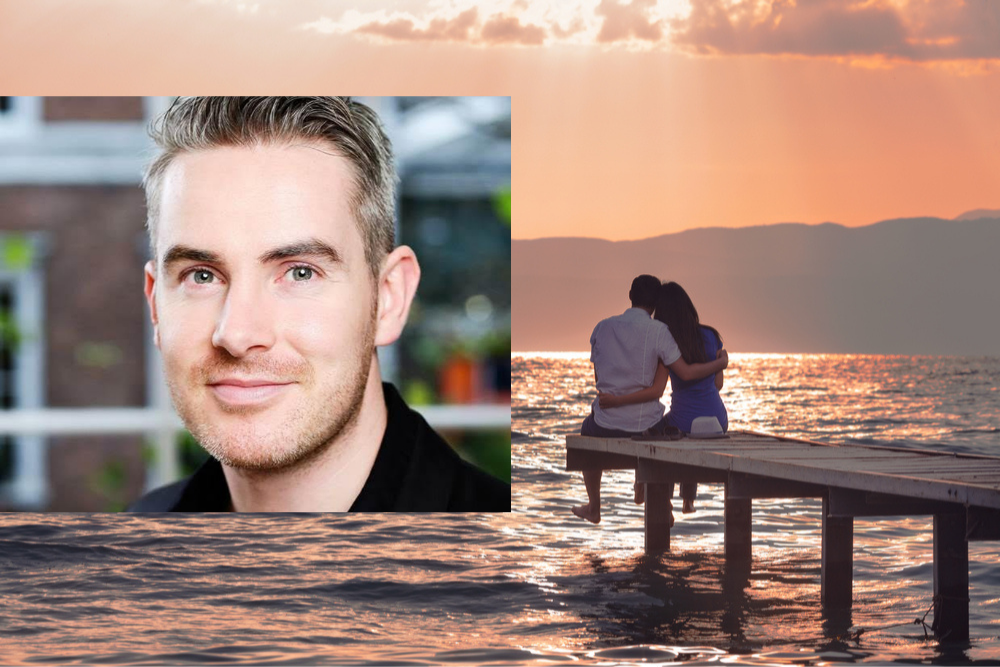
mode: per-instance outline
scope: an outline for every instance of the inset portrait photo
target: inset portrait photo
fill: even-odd
[[[0,507],[7,510],[180,512],[510,511],[510,98],[184,97],[58,98],[4,97],[0,100],[0,372],[4,412],[0,413]]]

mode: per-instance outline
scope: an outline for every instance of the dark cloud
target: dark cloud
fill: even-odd
[[[967,0],[949,17],[953,22],[952,34],[945,37],[955,36],[956,40],[951,46],[957,57],[981,59],[1000,59],[1000,4],[993,0]],[[938,17],[942,22],[947,17]]]
[[[597,36],[597,41],[603,43],[609,43],[634,39],[656,42],[663,38],[663,28],[660,22],[651,20],[648,10],[655,8],[657,0],[634,0],[629,4],[622,3],[617,0],[601,0],[596,10],[598,16],[603,17],[603,21],[600,31]]]
[[[879,57],[897,60],[930,61],[1000,58],[1000,3],[993,0],[912,0],[905,5],[891,4],[882,0],[742,0],[732,3],[722,0],[691,0],[692,10],[689,16],[672,22],[674,44],[697,53],[736,54],[784,54],[837,57]]]
[[[480,32],[481,41],[492,44],[518,43],[532,45],[538,45],[544,43],[546,36],[546,30],[540,26],[529,24],[521,24],[518,18],[504,15],[494,15],[484,23]]]

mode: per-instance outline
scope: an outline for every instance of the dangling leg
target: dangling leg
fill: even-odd
[[[636,504],[640,505],[644,503],[645,499],[645,484],[638,481],[634,482],[634,500]]]
[[[682,513],[692,513],[695,511],[694,506],[694,500],[697,494],[697,483],[689,482],[685,482],[680,485],[680,491],[683,502]]]
[[[572,508],[573,513],[577,516],[596,524],[600,523],[600,493],[602,474],[602,469],[583,470],[584,480],[588,495],[588,504],[576,506]]]

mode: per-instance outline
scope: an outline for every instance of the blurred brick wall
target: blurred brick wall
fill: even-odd
[[[145,464],[142,457],[142,438],[135,436],[50,437],[49,464],[50,498],[48,511],[100,512],[123,510],[126,504],[142,495],[145,473]]]
[[[144,120],[143,97],[48,97],[43,99],[43,119],[50,122],[69,121],[140,121]]]
[[[139,407],[146,404],[144,326],[146,307],[142,291],[144,200],[139,186],[0,186],[0,231],[46,232],[47,254],[40,264],[45,277],[45,404],[50,407]],[[114,469],[126,469],[128,497],[138,496],[144,478],[140,436],[50,438],[49,463],[53,494],[50,510],[99,511],[110,508],[109,493],[94,490],[115,477]]]

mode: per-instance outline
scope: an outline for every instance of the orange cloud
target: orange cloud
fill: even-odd
[[[483,24],[480,34],[482,41],[493,44],[516,43],[534,45],[542,44],[546,40],[547,33],[542,27],[528,24],[522,25],[517,17],[503,15],[495,15]]]
[[[581,17],[577,16],[565,27],[557,21],[550,26],[551,34],[558,38],[567,38],[578,34],[584,31],[586,27]]]
[[[525,0],[498,0],[487,10],[481,5],[468,5],[468,0],[460,0],[446,7],[433,5],[424,12],[388,12],[383,9],[366,11],[347,10],[338,21],[326,17],[300,25],[300,28],[324,33],[350,34],[402,42],[457,42],[481,46],[508,45],[538,46],[555,43],[570,43],[580,45],[625,43],[631,47],[641,44],[665,43],[665,20],[670,14],[657,7],[659,0],[548,0],[530,3]]]
[[[521,21],[518,17],[501,12],[481,19],[478,7],[472,7],[453,15],[447,16],[438,15],[422,21],[410,15],[396,15],[389,17],[382,15],[366,18],[355,13],[350,27],[325,19],[303,26],[325,32],[346,32],[402,42],[454,42],[478,45],[540,45],[545,43],[549,33],[543,26]]]
[[[651,19],[650,10],[655,9],[658,0],[634,0],[629,4],[622,3],[617,0],[602,0],[595,11],[597,15],[603,17],[601,28],[596,38],[599,43],[607,43],[630,40],[634,38],[651,42],[659,42],[663,37],[663,29],[659,20]]]
[[[326,17],[300,27],[327,33],[351,34],[400,42],[452,42],[479,46],[576,44],[613,48],[678,50],[693,55],[757,55],[827,59],[865,67],[895,67],[902,63],[925,63],[971,71],[1000,64],[1000,0],[689,0],[690,10],[685,14],[680,3],[661,0],[541,0],[498,0],[487,10],[466,0],[455,0],[447,6],[433,4],[421,13],[347,10],[337,22]]]
[[[978,59],[1000,59],[1000,4],[992,0],[758,0],[691,0],[692,11],[687,17],[671,21],[673,45],[696,54],[746,54],[791,55],[855,59],[859,62],[933,62]]]
[[[373,35],[399,41],[468,41],[470,37],[470,32],[477,22],[478,11],[475,6],[450,18],[437,17],[430,20],[424,28],[418,27],[415,21],[409,18],[400,18],[384,21],[373,21],[362,25],[355,30],[359,33]]]

